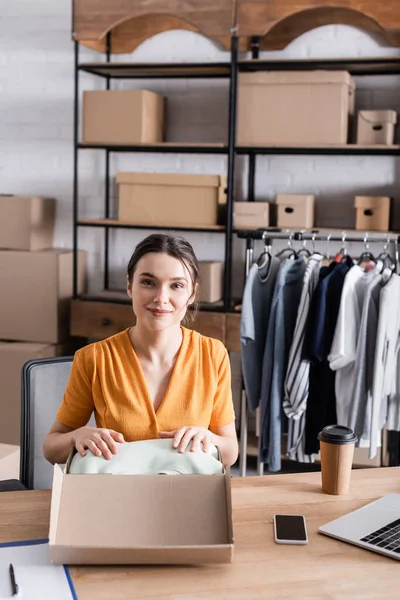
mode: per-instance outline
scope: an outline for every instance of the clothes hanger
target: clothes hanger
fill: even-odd
[[[276,254],[276,257],[283,256],[285,252],[290,252],[290,254],[287,258],[295,259],[299,256],[298,255],[292,244],[293,234],[294,233],[290,233],[289,236],[287,244],[287,248],[285,248]]]
[[[382,269],[389,268],[394,269],[396,265],[395,262],[392,257],[388,252],[389,240],[387,233],[385,237],[386,239],[383,245],[383,250],[378,256],[376,260],[378,261],[378,260],[382,261],[383,265]]]
[[[347,233],[344,230],[342,233],[342,246],[336,255],[335,260],[338,263],[343,262],[345,261],[347,256],[348,256],[348,248],[346,242]]]
[[[271,252],[272,250],[271,239],[266,231],[264,231],[262,235],[262,239],[264,242],[264,249],[262,253],[260,255],[257,261],[257,266],[258,264],[259,269],[261,269],[266,265],[268,260],[270,260],[272,256]]]
[[[264,231],[262,235],[262,238],[264,242],[264,249],[257,261],[257,264],[259,272],[259,276],[262,283],[265,283],[268,279],[271,273],[272,267],[272,249],[271,238],[268,236],[268,232]],[[268,267],[266,273],[263,275],[260,274],[260,272],[267,264],[268,262]]]
[[[333,234],[328,234],[326,240],[326,248],[325,255],[323,260],[323,264],[326,266],[329,266],[330,262],[330,242],[332,235]]]
[[[316,234],[314,231],[312,234],[312,255],[318,254],[317,255],[323,256],[322,253],[316,250]]]
[[[372,253],[369,251],[368,232],[366,232],[364,238],[365,251],[362,253],[358,260],[358,265],[360,265],[364,262],[373,261],[376,265],[376,260]]]
[[[311,255],[310,251],[306,248],[307,239],[303,239],[303,245],[301,249],[297,252],[298,256],[302,255],[303,254],[308,257],[312,256]]]

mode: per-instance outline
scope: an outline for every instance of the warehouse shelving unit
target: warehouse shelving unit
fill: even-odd
[[[252,41],[252,60],[238,60],[238,37],[232,36],[231,41],[230,63],[186,63],[180,64],[112,63],[111,58],[111,34],[107,35],[106,62],[79,63],[79,43],[75,41],[75,112],[74,189],[73,199],[74,209],[74,298],[77,298],[77,273],[78,227],[104,228],[104,289],[109,290],[109,230],[115,228],[131,229],[165,230],[165,227],[139,226],[133,223],[122,223],[110,217],[110,157],[112,153],[147,153],[215,155],[226,155],[228,159],[228,179],[226,224],[219,226],[202,228],[190,227],[175,227],[175,231],[199,231],[225,234],[225,256],[224,301],[222,306],[215,306],[216,311],[222,310],[226,312],[233,310],[233,300],[231,292],[232,248],[235,233],[232,224],[232,215],[234,198],[235,158],[244,154],[249,160],[247,201],[253,201],[255,197],[254,181],[256,169],[256,156],[264,155],[354,156],[400,156],[400,145],[386,146],[362,146],[354,144],[343,144],[320,146],[278,146],[236,146],[237,78],[239,72],[274,71],[297,71],[323,69],[333,70],[346,69],[353,76],[387,75],[400,75],[400,57],[349,59],[267,60],[259,59],[260,38],[254,37]],[[227,112],[229,126],[228,143],[169,143],[124,145],[92,144],[81,143],[78,138],[79,126],[79,75],[82,71],[104,79],[109,90],[112,79],[171,78],[194,78],[198,79],[225,78],[229,80],[229,97]],[[104,219],[79,219],[78,155],[80,151],[96,150],[105,152],[105,182]]]

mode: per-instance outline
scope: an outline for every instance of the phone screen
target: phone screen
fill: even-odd
[[[276,537],[281,540],[307,541],[307,537],[304,518],[303,516],[285,515],[275,515]]]

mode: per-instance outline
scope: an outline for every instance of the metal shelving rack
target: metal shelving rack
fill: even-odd
[[[353,243],[382,243],[387,245],[394,244],[396,265],[396,272],[399,273],[399,255],[400,235],[397,233],[391,233],[383,234],[357,231],[352,231],[349,236],[347,231],[340,232],[322,231],[316,229],[308,231],[299,231],[283,230],[268,228],[269,229],[246,230],[240,230],[236,232],[238,237],[246,240],[246,251],[245,270],[246,276],[254,260],[254,246],[256,240],[263,240],[265,246],[272,247],[274,240],[288,240],[289,243],[301,241],[310,241],[312,242],[323,241],[328,243],[333,242],[341,242],[342,244]],[[247,400],[243,390],[241,397],[240,424],[239,467],[239,476],[245,476],[247,463],[248,415]],[[262,476],[264,468],[264,463],[260,461],[258,456],[257,461],[257,474]]]
[[[181,64],[111,63],[111,34],[108,33],[106,43],[106,61],[101,63],[79,63],[79,42],[75,42],[74,137],[73,229],[74,270],[73,279],[73,298],[78,299],[77,286],[78,260],[78,229],[82,227],[104,228],[104,290],[109,290],[109,260],[110,244],[109,233],[111,228],[132,229],[165,230],[169,228],[149,225],[148,227],[119,222],[110,216],[110,157],[112,153],[159,153],[227,155],[227,207],[225,225],[210,227],[174,227],[173,231],[192,231],[225,234],[225,249],[224,296],[222,305],[217,305],[214,310],[220,312],[228,312],[231,307],[231,282],[233,230],[232,226],[234,190],[235,136],[237,84],[238,42],[236,35],[231,37],[230,63],[187,63]],[[169,78],[178,79],[183,78],[204,79],[229,78],[228,125],[228,144],[181,143],[138,144],[132,145],[84,144],[79,141],[79,75],[82,71],[105,79],[107,91],[113,79]],[[105,152],[105,178],[104,219],[79,219],[79,193],[78,170],[79,152],[85,150],[97,150]]]
[[[110,218],[110,154],[115,153],[141,152],[154,153],[213,154],[227,156],[227,211],[225,225],[217,228],[204,228],[176,227],[177,231],[193,231],[218,232],[225,235],[224,299],[220,306],[212,307],[215,312],[234,312],[231,284],[233,239],[236,234],[232,222],[235,193],[235,166],[236,156],[248,155],[249,165],[247,183],[247,201],[255,201],[255,183],[256,159],[257,155],[368,156],[400,156],[400,146],[359,146],[352,144],[317,146],[236,146],[237,87],[238,73],[243,72],[290,70],[348,70],[352,76],[400,75],[400,57],[390,57],[346,59],[269,60],[259,59],[260,38],[252,37],[252,59],[239,61],[238,38],[233,30],[231,40],[230,61],[225,63],[187,63],[181,64],[111,63],[111,34],[107,34],[106,61],[99,63],[79,63],[79,42],[75,42],[75,64],[74,79],[75,85],[74,108],[74,160],[73,203],[74,299],[78,298],[77,288],[78,258],[78,230],[82,227],[104,228],[104,290],[109,290],[109,256],[110,244],[109,233],[112,228],[163,229],[152,226],[146,227],[123,223]],[[84,144],[79,142],[79,76],[83,72],[105,79],[106,89],[110,89],[111,79],[168,78],[185,78],[204,79],[229,78],[228,125],[228,144],[174,144],[170,143],[147,145],[104,145]],[[79,199],[78,164],[80,151],[97,150],[105,152],[105,176],[104,219],[79,219]],[[246,261],[248,265],[251,250],[254,246],[254,232],[247,237]],[[240,475],[245,475],[245,447],[241,443]],[[241,423],[245,423],[247,433],[247,418],[246,405],[242,402],[242,414]],[[272,240],[283,233],[269,228],[268,235]],[[352,232],[348,232],[347,241],[352,240]],[[247,436],[243,429],[243,438]]]

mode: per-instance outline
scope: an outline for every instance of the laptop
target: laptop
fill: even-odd
[[[385,496],[359,509],[345,515],[320,527],[318,531],[323,534],[396,559],[400,561],[400,494],[393,493]]]

